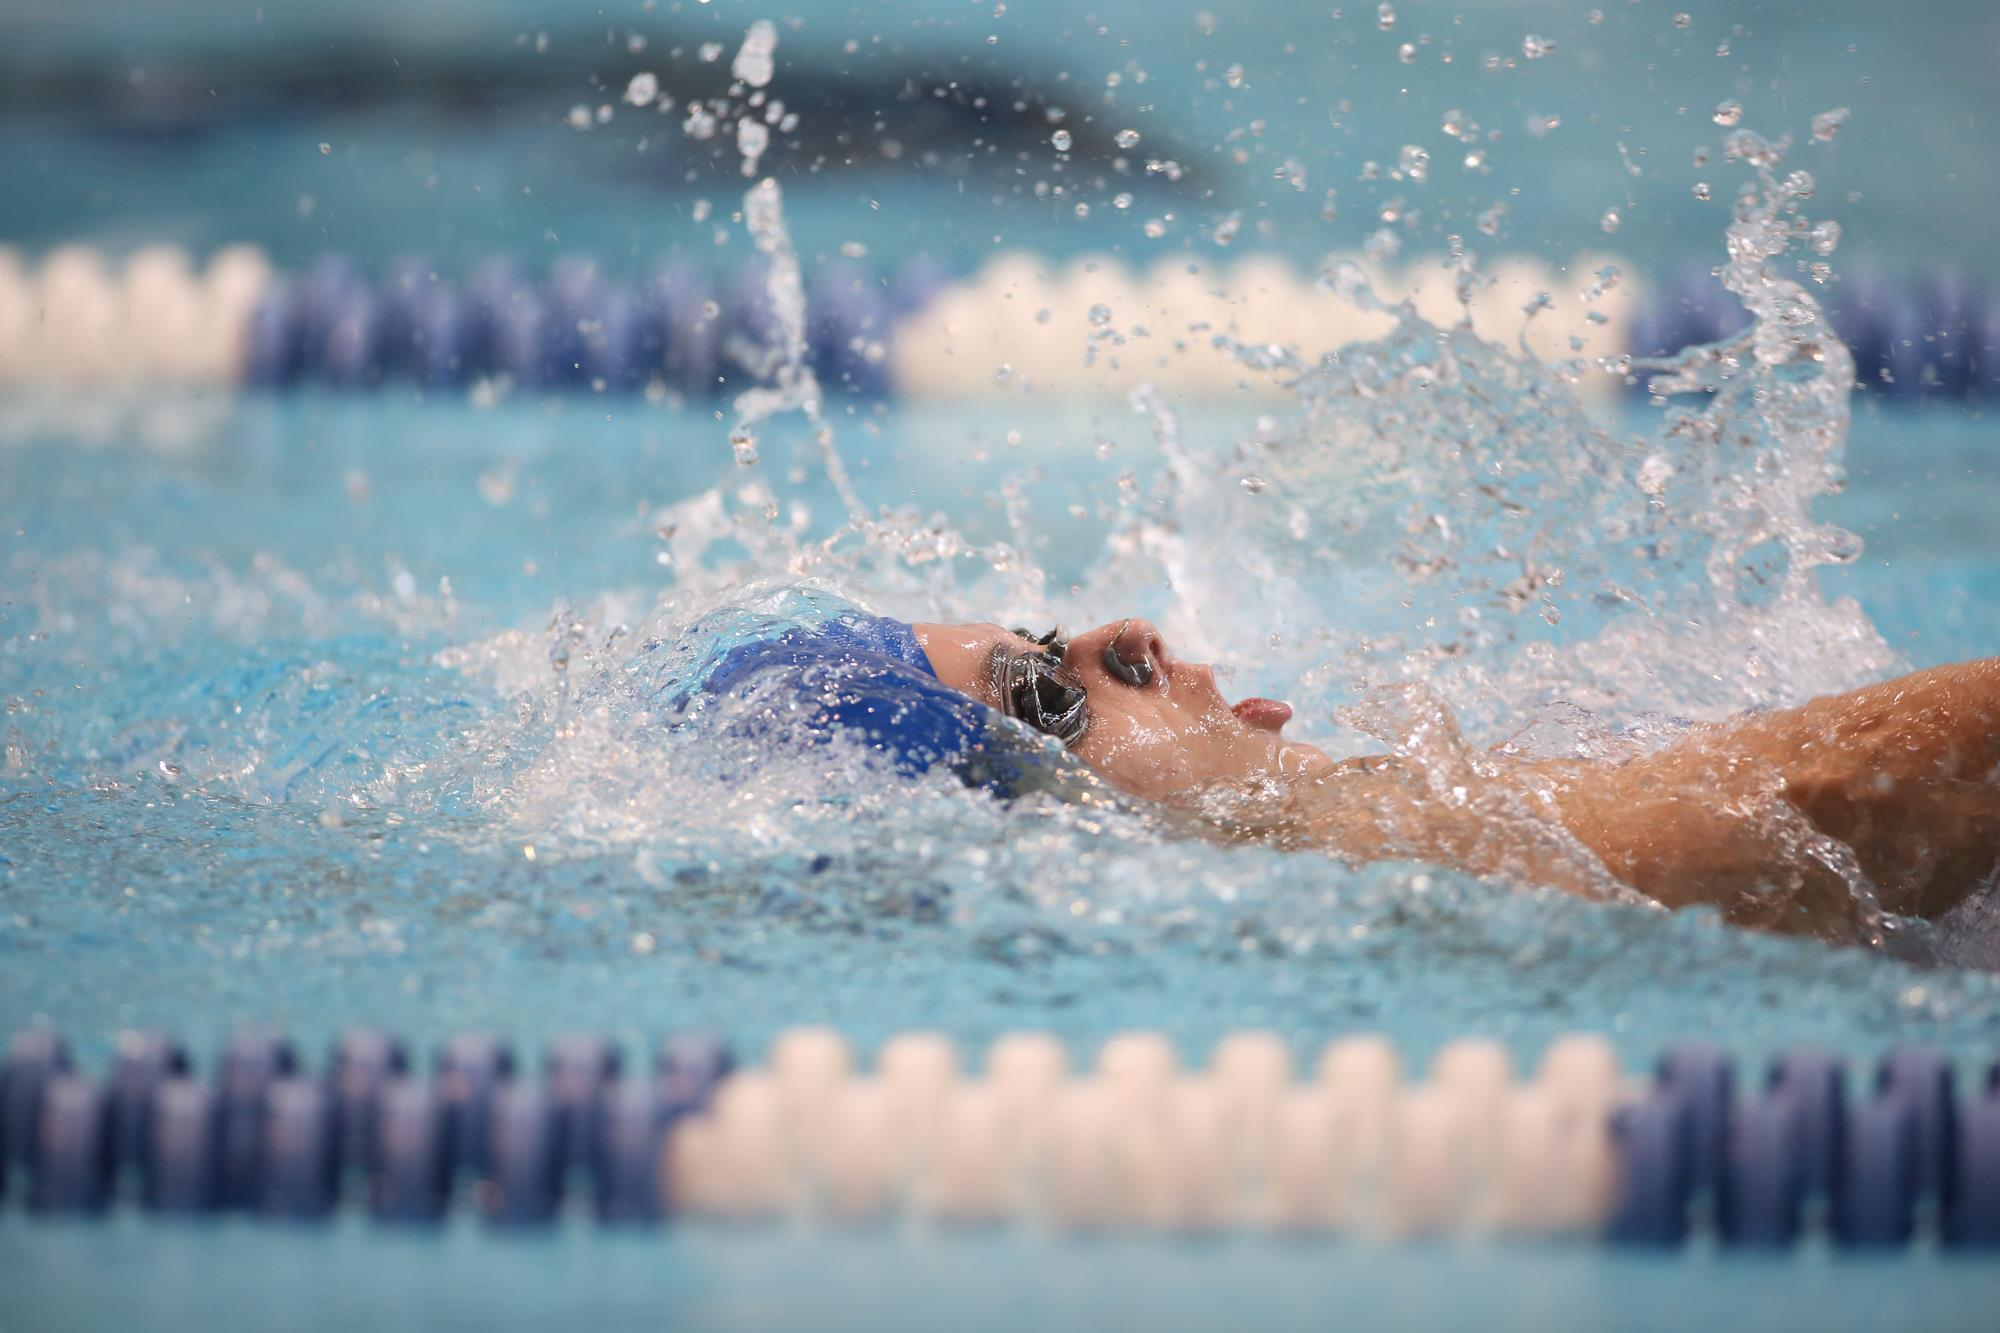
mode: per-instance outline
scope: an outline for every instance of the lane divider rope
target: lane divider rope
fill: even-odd
[[[693,1033],[664,1039],[641,1068],[600,1036],[566,1037],[547,1045],[536,1077],[500,1039],[469,1033],[447,1040],[424,1075],[402,1042],[367,1030],[343,1035],[317,1073],[283,1037],[245,1032],[230,1040],[204,1079],[181,1043],[157,1033],[123,1033],[102,1079],[78,1071],[62,1038],[38,1029],[16,1035],[0,1068],[0,1193],[39,1215],[97,1214],[131,1203],[159,1215],[229,1212],[309,1220],[355,1205],[386,1222],[429,1223],[469,1207],[500,1227],[548,1224],[575,1200],[606,1224],[651,1224],[673,1216],[729,1223],[1028,1225],[1059,1231],[1354,1233],[1389,1239],[1450,1235],[1600,1236],[1617,1243],[1673,1247],[1698,1234],[1744,1248],[1780,1248],[1819,1234],[1843,1246],[2000,1245],[2000,1065],[1967,1089],[1938,1052],[1900,1047],[1881,1059],[1871,1085],[1849,1091],[1843,1060],[1806,1048],[1781,1054],[1759,1088],[1739,1088],[1728,1054],[1703,1044],[1669,1049],[1650,1078],[1629,1076],[1605,1039],[1580,1034],[1555,1042],[1524,1077],[1499,1043],[1469,1039],[1444,1046],[1417,1078],[1381,1037],[1341,1037],[1301,1070],[1286,1043],[1268,1032],[1234,1033],[1191,1069],[1159,1033],[1119,1035],[1080,1068],[1053,1037],[1021,1032],[997,1040],[974,1071],[942,1036],[912,1032],[887,1041],[866,1070],[837,1032],[805,1028],[782,1034],[763,1067],[738,1069],[726,1045]]]

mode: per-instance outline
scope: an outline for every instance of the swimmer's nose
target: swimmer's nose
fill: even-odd
[[[1104,637],[1097,656],[1108,675],[1130,686],[1143,688],[1161,676],[1169,664],[1163,637],[1148,620],[1135,618],[1106,627],[1090,638]]]

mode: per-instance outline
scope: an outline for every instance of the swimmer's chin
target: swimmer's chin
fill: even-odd
[[[1276,757],[1276,778],[1286,784],[1316,783],[1333,774],[1338,766],[1330,756],[1315,746],[1301,742],[1287,742],[1280,747]]]

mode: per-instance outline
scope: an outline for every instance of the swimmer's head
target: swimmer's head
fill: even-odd
[[[1156,627],[1135,617],[1067,637],[1057,633],[1035,636],[990,624],[958,625],[917,624],[912,628],[941,682],[1054,737],[1116,787],[1147,800],[1183,802],[1211,789],[1324,774],[1333,763],[1316,747],[1286,740],[1281,733],[1292,712],[1284,702],[1252,698],[1231,705],[1217,688],[1212,667],[1175,659]]]

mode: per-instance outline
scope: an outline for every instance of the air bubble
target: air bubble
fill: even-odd
[[[737,465],[744,467],[755,466],[759,461],[758,442],[756,436],[745,429],[739,428],[731,432],[729,438],[733,456]]]
[[[1093,326],[1101,328],[1108,326],[1112,319],[1112,312],[1108,306],[1102,303],[1092,304],[1088,311],[1088,319]]]
[[[1691,26],[1691,15],[1686,12],[1677,12],[1673,17],[1673,24],[1676,29],[1685,30]]]
[[[1836,137],[1841,127],[1851,114],[1847,108],[1842,107],[1815,115],[1811,122],[1811,132],[1814,140],[1820,142],[1830,142]]]
[[[1122,149],[1130,149],[1135,147],[1141,142],[1141,134],[1137,131],[1129,128],[1118,131],[1114,138],[1115,145]]]
[[[578,103],[569,110],[567,117],[567,122],[571,128],[578,130],[588,130],[592,123],[592,116],[591,109],[585,104]]]
[[[1841,239],[1841,226],[1837,221],[1825,220],[1814,225],[1809,232],[1809,243],[1812,250],[1819,255],[1829,255],[1835,252]]]
[[[1420,183],[1427,179],[1429,159],[1429,154],[1424,148],[1414,145],[1405,145],[1399,151],[1399,169],[1409,180]]]
[[[1378,27],[1384,31],[1392,30],[1396,23],[1397,16],[1394,6],[1386,1],[1378,5],[1377,12]]]
[[[1692,188],[1693,195],[1696,199],[1704,202],[1711,199],[1711,186],[1706,182],[1696,182]]]
[[[1239,486],[1245,493],[1254,495],[1263,493],[1268,488],[1268,482],[1263,478],[1252,474],[1243,476],[1239,481]]]
[[[318,145],[318,150],[322,156],[330,155],[332,148],[330,143],[321,141]]]
[[[1539,59],[1554,52],[1557,46],[1554,42],[1535,34],[1528,34],[1522,40],[1522,51],[1524,58],[1532,60]]]
[[[1414,64],[1417,52],[1415,45],[1411,43],[1405,42],[1398,47],[1398,57],[1402,64]]]
[[[1743,108],[1740,102],[1735,99],[1726,99],[1717,105],[1713,113],[1713,120],[1718,126],[1733,127],[1740,123],[1743,113]]]
[[[1057,129],[1051,136],[1052,146],[1059,152],[1069,152],[1073,145],[1073,137],[1070,131],[1063,129]]]
[[[1165,221],[1161,219],[1149,219],[1144,225],[1143,229],[1146,236],[1155,239],[1161,238],[1165,235],[1167,228]]]
[[[1613,208],[1605,211],[1600,220],[1600,229],[1607,234],[1617,233],[1623,219],[1618,209]]]

